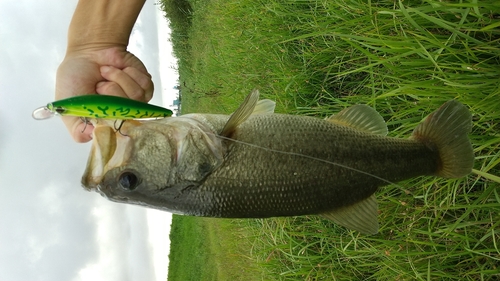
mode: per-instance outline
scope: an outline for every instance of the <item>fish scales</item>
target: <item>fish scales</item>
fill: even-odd
[[[386,137],[362,132],[315,118],[275,114],[252,116],[235,131],[232,137],[236,142],[229,140],[227,155],[222,165],[218,168],[197,188],[192,190],[183,201],[183,195],[176,198],[177,202],[184,201],[189,214],[203,216],[226,217],[256,217],[285,216],[318,213],[351,204],[374,193],[379,186],[388,184],[372,175],[394,182],[420,175],[431,175],[437,170],[439,155],[423,144],[416,141]],[[217,116],[204,117],[208,120]],[[352,169],[366,172],[361,173]]]
[[[378,231],[376,191],[380,186],[423,175],[431,175],[449,178],[463,177],[471,172],[474,160],[473,150],[467,135],[471,130],[471,114],[465,106],[454,100],[448,101],[417,126],[409,139],[387,137],[387,127],[381,116],[367,105],[354,105],[325,120],[303,116],[273,114],[275,104],[268,100],[258,101],[258,91],[253,91],[232,115],[192,114],[152,121],[126,121],[117,132],[111,120],[94,119],[93,144],[82,183],[86,189],[96,191],[113,201],[144,206],[186,215],[243,218],[259,218],[318,214],[343,226],[372,235]]]

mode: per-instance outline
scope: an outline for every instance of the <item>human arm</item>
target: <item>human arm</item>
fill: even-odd
[[[78,4],[69,27],[68,40],[66,55],[57,72],[56,83],[56,100],[79,95],[96,93],[126,97],[147,102],[152,98],[153,86],[150,75],[141,61],[127,50],[128,41],[133,27],[145,0],[131,0],[127,1],[117,0],[80,0]],[[76,117],[64,116],[63,120],[74,140],[78,142],[86,142],[91,140],[92,126],[86,126]]]

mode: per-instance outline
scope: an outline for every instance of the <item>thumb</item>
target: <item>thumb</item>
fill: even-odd
[[[81,143],[84,143],[92,140],[93,125],[91,123],[87,123],[81,120],[81,118],[70,116],[63,116],[62,119],[74,141]]]
[[[84,94],[90,94],[95,93],[95,86],[97,82],[103,79],[100,74],[99,67],[96,63],[91,61],[86,56],[67,56],[57,70],[55,95],[57,100],[76,96]],[[63,116],[62,119],[70,134],[75,141],[81,143],[90,141],[92,138],[93,125],[89,124],[85,124],[80,118],[72,116]]]

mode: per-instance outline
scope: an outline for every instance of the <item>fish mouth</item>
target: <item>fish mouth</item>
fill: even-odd
[[[82,178],[82,184],[84,188],[90,191],[95,190],[97,191],[98,186],[102,181],[107,171],[123,165],[127,162],[131,155],[132,139],[125,133],[124,133],[131,124],[124,123],[122,127],[119,131],[115,130],[112,122],[104,122],[101,124],[94,124],[92,145],[86,168]]]

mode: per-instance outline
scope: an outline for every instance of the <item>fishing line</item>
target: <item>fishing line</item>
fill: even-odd
[[[299,153],[283,151],[261,146],[254,144],[226,137],[213,133],[204,131],[200,128],[195,128],[199,130],[205,134],[214,136],[218,138],[255,148],[270,152],[275,153],[294,156],[301,157],[317,161],[336,166],[350,170],[379,180],[388,184],[391,184],[403,189],[403,187],[393,182],[373,174],[354,168],[338,163],[315,157]],[[124,122],[121,123],[117,130],[116,127],[116,120],[114,126],[116,131],[123,135],[120,130]]]
[[[255,144],[245,142],[215,134],[214,133],[204,132],[204,133],[212,135],[222,139],[234,142],[240,144],[264,150],[270,152],[287,155],[297,156],[333,165],[353,171],[369,176],[382,181],[386,183],[391,184],[403,189],[403,187],[395,183],[370,173],[354,168],[341,164],[333,162],[323,159],[303,154],[292,152],[282,151],[257,145]]]

